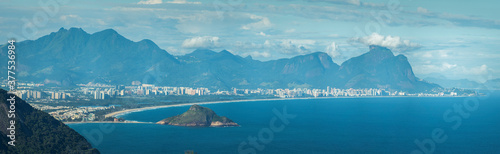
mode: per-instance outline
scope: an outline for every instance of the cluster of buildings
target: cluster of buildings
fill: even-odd
[[[117,86],[86,86],[79,89],[84,95],[89,95],[93,96],[93,99],[106,99],[119,96],[150,96],[173,95],[199,95],[197,96],[205,95],[209,95],[211,91],[206,88],[201,88],[179,87],[158,87],[154,85],[148,84],[143,84],[139,86],[125,86],[121,85]]]
[[[442,96],[458,96],[457,92],[447,91],[432,93],[421,93],[411,94],[401,91],[390,91],[382,89],[369,88],[361,89],[341,89],[329,87],[325,89],[296,88],[292,89],[241,89],[233,88],[227,91],[219,90],[213,92],[206,88],[200,87],[196,88],[188,87],[180,87],[158,86],[150,84],[141,84],[128,86],[120,85],[112,85],[100,84],[79,84],[79,88],[68,91],[46,90],[41,91],[33,90],[18,90],[17,92],[19,97],[23,99],[40,99],[63,100],[75,97],[91,100],[92,99],[106,99],[125,96],[136,97],[150,97],[172,95],[189,95],[193,96],[214,95],[268,95],[283,98],[310,97],[352,97],[375,96],[431,96],[435,97]]]
[[[195,95],[199,96],[208,95],[247,95],[251,94],[262,95],[269,95],[284,98],[307,97],[313,96],[314,97],[335,97],[344,96],[348,97],[367,96],[379,96],[383,95],[385,91],[381,89],[340,89],[327,87],[327,89],[313,89],[305,88],[283,89],[240,89],[234,88],[229,91],[223,91],[219,90],[215,92],[211,92],[208,88],[198,87],[200,88],[182,87],[160,87],[149,84],[143,84],[139,86],[122,86],[90,87],[81,87],[80,90],[84,95],[89,95],[93,96],[93,99],[105,99],[120,96],[150,96],[173,95]]]
[[[18,87],[17,96],[25,100],[31,101],[31,105],[36,108],[47,112],[58,120],[65,121],[93,121],[97,119],[94,111],[107,110],[116,107],[114,106],[73,107],[69,106],[63,106],[64,102],[72,102],[78,100],[100,100],[118,97],[151,97],[171,95],[184,95],[193,96],[216,95],[238,95],[242,96],[249,95],[264,95],[282,98],[313,97],[354,97],[377,96],[414,96],[429,97],[452,96],[465,95],[463,94],[474,95],[450,89],[435,91],[428,93],[409,93],[401,91],[392,91],[381,89],[372,88],[358,89],[341,89],[329,87],[325,89],[297,88],[289,89],[241,89],[233,88],[230,90],[223,90],[211,91],[207,88],[199,87],[195,88],[191,87],[180,87],[158,86],[150,84],[145,84],[135,83],[131,85],[109,85],[96,83],[80,84],[78,88],[69,90],[62,90],[55,88],[50,88],[44,89],[43,84],[32,84],[20,83]],[[60,106],[51,106],[43,104],[50,102],[62,105]]]
[[[16,95],[20,98],[26,100],[40,99],[44,99],[61,100],[66,99],[71,97],[71,93],[69,93],[62,91],[53,91],[47,90],[49,91],[33,90],[18,90],[17,92],[16,90]]]
[[[92,121],[97,120],[97,116],[92,112],[103,110],[113,109],[116,107],[114,106],[95,106],[81,107],[59,106],[54,106],[35,104],[29,104],[32,106],[37,109],[47,112],[56,119],[62,121]]]
[[[381,96],[388,93],[381,89],[371,89],[373,88],[367,89],[340,89],[327,87],[327,89],[310,89],[306,88],[284,89],[275,89],[273,93],[268,92],[264,93],[268,95],[271,94],[277,97],[284,98],[306,97],[310,96],[315,97],[350,97],[371,96]]]
[[[41,91],[29,90],[20,90],[16,91],[16,94],[19,98],[24,99],[41,99],[42,97],[42,93]]]
[[[60,99],[65,99],[71,97],[71,94],[70,93],[62,92],[51,92],[53,91],[49,92],[51,97],[49,98],[53,99],[57,99],[55,100]]]

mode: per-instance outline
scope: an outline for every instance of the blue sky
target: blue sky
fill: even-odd
[[[255,0],[251,1],[235,0],[126,0],[106,1],[88,0],[84,1],[68,0],[44,0],[40,1],[22,0],[3,0],[0,9],[0,39],[5,40],[13,37],[19,40],[34,39],[56,31],[60,28],[80,27],[89,33],[94,33],[111,27],[127,38],[136,41],[149,38],[173,55],[181,55],[192,52],[197,48],[207,48],[217,51],[225,49],[233,53],[244,57],[250,55],[255,59],[264,61],[295,56],[319,51],[328,53],[338,65],[348,59],[360,55],[368,51],[368,45],[372,44],[385,46],[393,50],[395,54],[407,55],[417,77],[421,77],[441,75],[451,79],[460,79],[465,78],[482,82],[488,79],[500,78],[500,36],[499,1],[467,1],[463,0],[447,1],[413,0]]]

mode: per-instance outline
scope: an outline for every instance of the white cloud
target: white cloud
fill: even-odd
[[[250,19],[254,20],[258,20],[258,21],[253,23],[247,24],[242,26],[241,29],[248,30],[256,29],[257,30],[270,28],[272,25],[272,24],[269,19],[269,18],[261,16],[254,15],[250,15]]]
[[[201,37],[195,37],[188,39],[184,40],[183,44],[182,42],[182,47],[185,48],[214,48],[219,47],[219,37],[205,36]]]
[[[201,4],[201,2],[189,2],[186,0],[172,0],[174,1],[169,1],[165,3],[180,4]]]
[[[327,36],[331,37],[339,37],[341,35],[337,34],[331,34]]]
[[[438,50],[436,51],[439,57],[444,58],[448,58],[449,57],[449,53],[452,51],[446,50]]]
[[[347,4],[348,3],[355,5],[358,5],[359,7],[360,3],[360,0],[347,0]]]
[[[292,44],[307,45],[312,45],[316,44],[316,41],[315,40],[305,39],[284,39],[280,41],[283,42],[288,42]]]
[[[386,7],[386,4],[382,3],[374,3],[366,2],[362,2],[362,5],[365,6],[374,7],[372,8],[380,7],[378,8],[382,7]]]
[[[325,51],[330,57],[334,58],[340,56],[340,52],[338,50],[338,45],[334,42],[333,42],[328,46],[326,47]]]
[[[77,19],[81,19],[78,15],[74,15],[70,14],[71,15],[64,15],[59,18],[62,20],[66,20],[72,18]]]
[[[292,29],[294,28],[285,30],[285,33],[292,33],[296,32],[296,29]]]
[[[309,50],[310,46],[316,45],[316,41],[312,40],[308,40],[304,39],[303,40],[293,39],[284,39],[286,40],[281,40],[281,43],[277,46],[280,48],[281,48],[282,53],[287,54],[295,55],[296,54],[306,54],[312,52]],[[265,44],[268,43],[267,41]]]
[[[434,56],[429,52],[425,52],[427,53],[423,53],[422,56],[424,58],[431,58]]]
[[[489,70],[488,66],[483,64],[484,65],[482,65],[478,67],[471,68],[470,71],[472,74],[479,75],[487,74],[488,73],[490,69]]]
[[[417,10],[418,13],[426,14],[430,12],[426,9],[421,7],[418,7]]]
[[[182,12],[177,14],[161,13],[158,18],[166,21],[162,22],[167,22],[173,24],[178,31],[182,33],[196,34],[197,33],[204,33],[206,34],[197,34],[200,35],[207,35],[206,33],[215,33],[213,34],[224,33],[228,33],[226,32],[234,33],[241,30],[242,21],[248,20],[246,14],[240,14],[238,13],[225,15],[223,19],[218,16],[217,11],[198,10],[200,11],[193,11],[189,13]],[[173,19],[176,22],[172,22]],[[194,7],[193,5],[189,7]]]
[[[397,52],[412,50],[417,49],[421,47],[419,44],[410,42],[409,40],[403,40],[398,36],[383,36],[377,33],[373,33],[369,36],[358,38],[353,38],[353,40],[362,43],[366,45],[376,45],[389,48],[390,49],[394,51],[399,51]]]
[[[420,74],[424,74],[439,73],[445,75],[449,75],[446,77],[451,78],[455,78],[459,79],[467,77],[476,77],[479,75],[483,75],[487,74],[491,72],[491,70],[488,66],[484,64],[480,66],[475,67],[471,67],[461,66],[457,64],[452,64],[445,62],[440,63],[442,64],[430,64],[418,65],[414,66],[415,73]]]
[[[267,58],[271,57],[271,54],[268,52],[262,52],[254,51],[252,52],[247,52],[242,54],[243,57],[245,57],[249,55],[253,57],[251,58]]]
[[[136,4],[162,4],[162,0],[141,0],[143,1],[140,1]]]
[[[240,50],[248,50],[246,51],[251,50],[259,50],[264,49],[264,45],[265,45],[252,42],[246,42],[236,41],[235,43],[231,43],[235,46],[234,47]],[[266,47],[268,47],[267,45]]]
[[[133,11],[140,11],[138,12],[145,11],[166,11],[166,9],[162,8],[149,8],[133,7],[113,7],[108,9],[109,8],[107,8],[103,10],[118,11],[128,12]]]
[[[423,74],[438,73],[444,73],[456,68],[458,68],[460,67],[456,64],[450,64],[446,62],[444,62],[440,64],[436,64],[418,65],[414,66],[414,71],[419,74]]]
[[[263,32],[261,32],[256,35],[264,36],[266,36],[268,35]]]
[[[201,4],[201,2],[190,2],[186,0],[175,0],[171,1],[168,1],[164,3],[177,4]],[[143,0],[141,1],[140,1],[136,4],[162,4],[163,2],[162,0]]]
[[[166,48],[166,50],[169,54],[176,55],[184,55],[189,53],[193,51],[189,49],[179,49],[176,47],[170,46]]]
[[[325,2],[333,3],[338,4],[346,4],[357,5],[357,6],[361,5],[361,4],[360,0],[308,0],[310,1]]]
[[[270,40],[266,40],[264,43],[264,47],[270,48],[270,47],[274,46],[274,42],[273,44]]]
[[[451,64],[444,62],[441,67],[443,71],[444,70],[455,68],[457,67],[457,64]]]
[[[433,58],[437,60],[450,59],[457,58],[455,53],[454,50],[446,49],[440,49],[436,50],[430,50],[426,51],[414,52],[411,54],[415,57],[422,58],[430,59],[428,58]]]

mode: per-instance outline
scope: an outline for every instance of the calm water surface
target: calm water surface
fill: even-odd
[[[212,128],[193,128],[151,124],[71,124],[70,126],[85,137],[98,149],[103,153],[182,153],[186,150],[193,150],[201,154],[206,153],[241,153],[254,151],[258,153],[386,153],[410,153],[415,150],[430,150],[434,149],[434,153],[500,153],[500,93],[496,93],[476,103],[468,102],[467,108],[463,107],[455,110],[454,106],[463,105],[465,98],[420,98],[416,97],[384,98],[348,98],[272,101],[243,102],[202,105],[212,109],[219,115],[228,117],[242,126],[240,127]],[[165,118],[183,113],[190,107],[184,106],[136,112],[121,116],[128,120],[148,122],[156,122]],[[283,114],[284,110],[295,117],[287,119],[289,123],[283,123],[278,114]],[[442,139],[442,144],[431,139],[435,130]],[[416,139],[421,142],[422,148],[415,143]],[[256,139],[255,144],[250,144],[252,139]],[[448,110],[453,112],[444,116]],[[462,124],[457,124],[460,119]],[[273,126],[269,124],[274,121]]]

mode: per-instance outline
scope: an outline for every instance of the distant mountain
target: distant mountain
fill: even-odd
[[[4,90],[0,88],[0,142],[0,153],[87,153],[91,154],[100,152],[96,149],[92,148],[91,144],[87,142],[85,138],[69,127],[46,113],[33,108],[23,100],[17,98],[15,101],[15,141],[15,146],[11,146],[6,143],[12,140],[6,136],[11,132],[6,130],[10,125],[10,121],[8,116],[8,112],[10,109],[10,103],[6,101],[11,96]]]
[[[149,40],[144,40],[137,42],[133,42],[125,38],[112,29],[109,29],[91,34],[89,34],[79,28],[70,28],[69,30],[61,28],[57,31],[36,40],[31,40],[20,42],[16,44],[16,56],[18,77],[27,81],[51,83],[66,86],[73,85],[76,83],[85,83],[97,80],[108,81],[112,83],[130,83],[131,79],[142,81],[153,80],[157,75],[153,72],[163,71],[167,69],[172,70],[165,67],[175,67],[179,62],[171,55],[164,50],[160,49],[156,44]],[[7,47],[1,49],[2,56],[6,57]],[[2,63],[8,59],[2,58]]]
[[[156,44],[149,40],[144,40],[137,42],[130,41],[111,29],[89,34],[79,28],[62,29],[36,40],[24,41],[16,44],[18,67],[18,81],[44,82],[48,84],[63,86],[70,86],[76,83],[101,82],[113,84],[129,84],[133,81],[169,86],[204,87],[215,89],[248,88],[324,88],[328,86],[342,88],[384,88],[409,91],[429,90],[440,86],[422,81],[415,77],[406,57],[402,55],[394,56],[390,50],[377,46],[371,46],[369,52],[358,57],[353,58],[345,62],[340,66],[332,61],[331,57],[325,53],[319,52],[283,59],[262,62],[248,57],[244,58],[233,54],[225,50],[218,52],[205,49],[199,49],[189,54],[181,56],[172,56],[166,51],[159,48]],[[6,57],[7,46],[2,46],[0,50],[0,56]],[[6,58],[0,59],[0,63],[6,64]],[[6,76],[5,72],[0,72],[1,76]],[[6,70],[6,65],[0,66]]]
[[[266,79],[273,79],[267,81],[265,85],[260,84],[264,86],[267,85],[276,86],[273,88],[279,87],[300,88],[304,88],[319,87],[324,88],[327,86],[333,86],[336,79],[335,78],[339,68],[339,65],[333,62],[331,58],[328,54],[321,52],[317,52],[315,53],[309,54],[295,57],[290,59],[282,59],[271,61],[264,62],[263,66],[261,69],[262,73],[259,73]]]
[[[218,52],[219,53],[209,50],[200,49],[186,55],[177,57],[179,61],[183,64],[181,67],[183,71],[178,72],[168,79],[173,81],[172,85],[184,86],[207,87],[216,89],[221,88],[225,88],[229,89],[232,87],[252,87],[252,85],[248,83],[251,79],[252,71],[257,67],[254,65],[260,62],[244,58],[232,54],[225,50]]]
[[[459,88],[472,89],[481,88],[482,86],[483,85],[477,82],[466,79],[463,79],[455,80],[443,78],[427,77],[428,78],[424,78],[424,80],[438,84],[443,87],[446,88]]]
[[[489,88],[494,89],[500,89],[500,78],[496,79],[492,79],[485,82],[485,83],[483,84]]]
[[[175,116],[167,118],[158,122],[157,123],[157,124],[168,125],[183,126],[196,127],[218,127],[235,126],[239,126],[239,125],[228,118],[223,116],[219,116],[212,110],[208,108],[197,105],[192,105],[189,109],[189,110],[180,115]]]
[[[370,51],[360,56],[352,58],[344,62],[340,67],[338,72],[336,85],[345,88],[380,88],[401,89],[411,91],[421,91],[439,87],[439,85],[426,82],[415,77],[412,68],[407,59],[408,58],[403,55],[394,56],[390,50],[384,47],[370,45]]]
[[[190,86],[202,86],[209,87],[213,86],[227,88],[235,87],[242,88],[291,88],[303,86],[308,87],[322,87],[333,84],[333,80],[329,79],[337,72],[339,66],[332,62],[331,58],[325,53],[314,53],[287,59],[282,59],[263,62],[234,55],[225,50],[218,53],[210,50],[197,50],[192,53],[182,56],[177,57],[184,65],[182,70],[190,70],[186,72],[179,73],[176,75],[186,75],[175,79],[181,79],[185,81],[179,81],[176,83],[185,83],[187,78],[189,82],[183,85]]]

